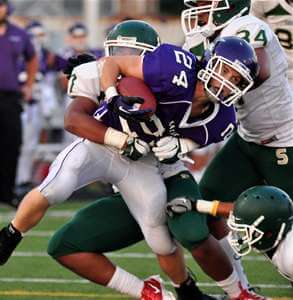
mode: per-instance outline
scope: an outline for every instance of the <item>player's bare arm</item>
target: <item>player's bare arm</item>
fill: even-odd
[[[138,78],[143,80],[143,58],[140,56],[116,56],[114,57],[105,57],[101,62],[101,74],[100,81],[102,89],[105,91],[110,87],[115,86],[119,75],[129,76]]]
[[[39,65],[38,60],[36,55],[26,62],[26,66],[27,76],[28,76],[26,84],[23,86],[22,90],[23,96],[25,101],[30,101],[32,97],[32,87],[35,80],[35,76],[37,72]]]
[[[85,138],[93,142],[103,144],[106,131],[108,127],[101,122],[96,120],[93,116],[93,114],[97,108],[97,104],[90,99],[83,97],[76,97],[72,102],[67,109],[65,113],[64,120],[64,126],[67,131],[80,137]]]
[[[266,48],[260,47],[262,48],[256,48],[255,51],[259,65],[259,66],[260,67],[259,74],[255,82],[254,88],[258,87],[260,85],[266,80],[270,77],[271,73],[270,71],[270,67],[268,55],[265,49]]]

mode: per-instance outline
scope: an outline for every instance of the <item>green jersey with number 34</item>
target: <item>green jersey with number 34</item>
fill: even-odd
[[[249,92],[243,97],[243,101],[239,101],[236,105],[237,111],[237,117],[239,121],[238,133],[245,141],[252,142],[259,144],[265,144],[271,147],[293,147],[293,92],[287,79],[288,62],[284,51],[272,29],[263,21],[251,15],[248,15],[237,18],[221,31],[220,36],[238,36],[246,40],[255,48],[265,48],[269,61],[271,74],[269,78],[257,88]]]

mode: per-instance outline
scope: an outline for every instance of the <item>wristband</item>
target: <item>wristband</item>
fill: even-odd
[[[105,91],[105,98],[108,100],[113,97],[117,95],[118,95],[117,89],[113,86],[108,87]]]
[[[211,212],[211,214],[212,216],[216,216],[217,214],[217,212],[220,202],[215,200],[211,202],[213,203],[213,206]]]
[[[110,127],[106,130],[106,132],[104,138],[104,144],[110,146],[118,148],[120,150],[122,149],[126,142],[128,138],[128,135],[124,133]]]
[[[199,212],[214,215],[212,216],[216,216],[217,214],[217,210],[220,203],[220,202],[215,200],[215,201],[197,200],[196,205],[196,210]]]

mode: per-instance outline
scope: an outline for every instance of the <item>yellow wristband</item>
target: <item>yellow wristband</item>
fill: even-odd
[[[220,203],[219,201],[212,201],[213,205],[212,206],[211,212],[210,212],[212,216],[216,216],[217,214],[218,207]]]

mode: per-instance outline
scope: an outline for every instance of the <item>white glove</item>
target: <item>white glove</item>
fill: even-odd
[[[187,153],[199,147],[199,145],[192,141],[192,140],[184,138],[180,138],[171,136],[167,136],[162,138],[156,142],[156,146],[152,148],[152,150],[160,162],[165,163],[173,163],[179,159],[187,162],[194,163],[194,161],[190,159],[186,156]]]
[[[120,151],[121,154],[129,158],[130,159],[135,161],[142,157],[147,155],[150,151],[150,148],[148,144],[144,141],[138,138],[129,136],[127,139],[127,145],[124,149]]]

